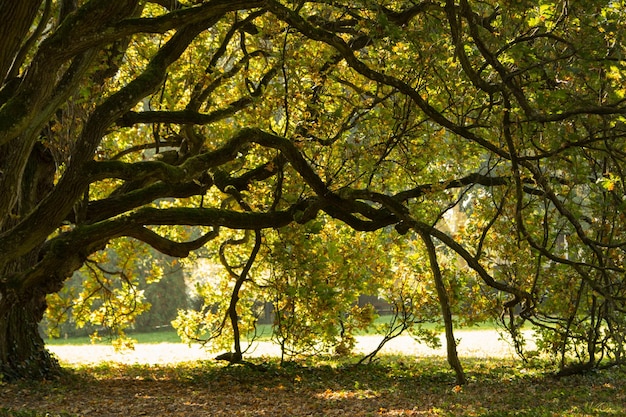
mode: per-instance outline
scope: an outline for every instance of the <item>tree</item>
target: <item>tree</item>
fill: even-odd
[[[227,313],[237,333],[239,293],[255,280],[254,264],[263,248],[263,231],[312,221],[322,214],[360,232],[383,230],[423,240],[420,249],[428,263],[452,344],[452,315],[473,310],[459,293],[474,287],[501,303],[506,324],[524,353],[519,326],[528,319],[542,331],[544,348],[553,350],[562,373],[624,360],[624,131],[624,2],[588,2],[583,6],[562,2],[518,2],[504,6],[495,1],[298,2],[209,0],[204,2],[32,0],[0,3],[1,15],[13,17],[0,30],[0,196],[0,370],[6,378],[54,375],[59,366],[46,352],[36,329],[46,307],[46,296],[60,291],[68,277],[116,238],[139,239],[167,255],[181,257],[219,238],[233,279]],[[451,212],[463,212],[467,220],[453,230],[443,224]],[[464,379],[453,345],[448,349],[459,383]],[[240,265],[227,252],[235,247],[249,251]],[[471,275],[442,263],[443,255]]]
[[[117,239],[104,250],[92,255],[85,263],[81,269],[65,282],[62,290],[47,297],[47,310],[42,324],[47,335],[52,338],[82,335],[89,335],[93,338],[110,337],[117,346],[130,346],[132,342],[123,331],[129,327],[138,332],[170,327],[171,321],[176,318],[179,309],[183,309],[189,307],[189,299],[181,265],[177,259],[170,259],[150,249],[150,247],[135,240]]]

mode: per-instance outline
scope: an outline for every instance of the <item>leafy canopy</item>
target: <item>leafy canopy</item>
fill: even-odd
[[[347,344],[367,312],[353,310],[359,293],[385,294],[389,302],[408,293],[417,323],[441,309],[465,322],[499,312],[524,353],[519,327],[528,320],[541,330],[540,348],[554,354],[564,369],[570,359],[594,367],[602,360],[622,361],[624,326],[624,94],[624,1],[559,2],[435,1],[344,2],[238,1],[99,1],[74,2],[30,1],[37,13],[24,16],[31,26],[11,30],[32,34],[32,42],[8,46],[0,61],[3,83],[0,92],[0,195],[11,196],[0,200],[0,270],[35,249],[36,263],[2,276],[1,287],[57,293],[76,268],[105,262],[104,247],[128,252],[122,236],[139,240],[166,254],[180,258],[201,247],[222,260],[227,276],[214,287],[205,289],[206,314],[187,313],[187,318],[202,317],[209,332],[223,328],[226,320],[251,324],[255,300],[274,301],[282,343],[310,343],[297,335],[321,332],[320,340]],[[53,159],[45,178],[33,179],[28,167],[36,151]],[[194,332],[200,329],[180,318],[180,326]],[[42,194],[33,192],[42,183],[48,187]],[[136,284],[126,274],[128,288]]]

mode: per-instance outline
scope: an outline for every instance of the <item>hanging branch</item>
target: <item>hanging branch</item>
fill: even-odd
[[[418,229],[418,233],[422,239],[426,247],[438,297],[444,323],[446,340],[447,354],[447,358],[448,362],[456,374],[456,381],[458,385],[462,385],[467,382],[458,354],[456,347],[456,341],[454,337],[453,328],[452,312],[450,306],[450,302],[441,271],[437,257],[436,249],[431,236],[424,231]]]
[[[248,276],[261,246],[262,241],[260,229],[254,230],[255,236],[254,246],[242,270],[238,275],[235,271],[233,267],[228,264],[224,251],[226,247],[231,244],[242,244],[248,241],[248,230],[243,239],[225,241],[220,247],[219,254],[221,263],[225,266],[230,275],[236,279],[235,284],[231,293],[230,302],[221,327],[223,327],[228,316],[232,327],[234,343],[234,352],[228,352],[217,356],[216,359],[221,360],[225,360],[231,363],[242,363],[243,353],[241,347],[241,337],[239,327],[239,318],[237,312],[237,304],[239,300],[239,293],[244,283],[249,280]],[[241,207],[246,211],[252,211],[249,205],[243,199],[240,193],[233,187],[229,185],[224,191],[232,195]]]

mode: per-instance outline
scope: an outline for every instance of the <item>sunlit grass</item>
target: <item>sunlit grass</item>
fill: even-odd
[[[169,329],[150,332],[130,332],[127,336],[133,338],[138,343],[145,344],[168,343],[181,343],[181,340],[177,333],[174,329]],[[110,345],[113,339],[103,334],[98,339],[94,340],[87,336],[75,337],[46,339],[45,342],[51,345],[80,345],[97,344]],[[272,326],[269,324],[258,324],[256,334],[250,334],[247,338],[255,338],[259,341],[266,341],[272,339]],[[384,315],[377,318],[371,327],[367,330],[358,332],[359,335],[372,335],[381,334],[377,327],[389,323],[392,316],[388,315]],[[497,324],[492,321],[478,323],[473,326],[463,327],[462,331],[483,330],[494,330],[498,329]],[[438,329],[437,324],[433,323],[427,323],[422,326],[428,330]]]
[[[182,343],[180,338],[175,330],[166,330],[164,331],[160,331],[141,333],[133,333],[127,334],[127,336],[137,341],[137,343],[151,344],[160,343]],[[99,338],[94,340],[87,336],[62,338],[45,339],[46,344],[55,345],[80,345],[99,344],[110,345],[112,341],[112,338],[102,334]]]

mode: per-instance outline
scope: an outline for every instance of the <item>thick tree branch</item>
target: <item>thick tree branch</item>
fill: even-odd
[[[0,146],[13,139],[30,124],[30,117],[41,114],[36,104],[42,105],[50,95],[51,88],[55,83],[54,76],[64,63],[76,56],[90,49],[101,49],[113,42],[141,32],[163,33],[169,30],[196,25],[203,25],[203,22],[213,21],[231,11],[259,7],[264,2],[258,1],[248,1],[214,0],[195,7],[176,10],[158,18],[131,18],[137,9],[137,0],[126,0],[113,3],[106,1],[91,1],[66,18],[52,36],[43,42],[33,59],[20,93],[16,98],[0,108]],[[22,106],[23,102],[30,102],[31,106]]]
[[[53,192],[46,197],[37,208],[12,229],[0,235],[0,260],[6,262],[31,250],[55,230],[71,210],[77,200],[81,198],[89,181],[85,176],[84,168],[90,163],[97,147],[109,126],[145,96],[155,91],[160,86],[169,65],[181,55],[199,32],[212,22],[204,22],[199,25],[188,27],[178,32],[159,50],[143,73],[122,89],[109,97],[94,111],[82,130],[81,137],[72,155],[72,160],[64,174],[57,184]]]
[[[177,248],[154,235],[147,230],[139,229],[144,226],[156,226],[177,225],[221,227],[245,230],[257,230],[282,227],[294,221],[295,212],[302,209],[298,204],[285,211],[259,212],[246,212],[209,208],[173,208],[167,209],[143,208],[126,215],[92,224],[79,226],[72,230],[50,240],[44,249],[42,260],[28,270],[10,277],[9,282],[17,282],[24,291],[44,284],[50,280],[63,280],[82,265],[83,261],[92,253],[104,247],[109,240],[124,236],[133,235],[150,240],[165,250],[183,250],[184,245]],[[188,244],[187,248],[191,248],[202,241],[198,240]],[[212,238],[213,234],[206,234],[204,239]]]
[[[195,240],[187,242],[176,242],[161,236],[155,232],[145,227],[139,226],[128,230],[125,234],[125,236],[132,237],[148,244],[155,249],[162,253],[170,256],[184,258],[188,256],[191,251],[196,250],[203,246],[208,242],[216,238],[219,234],[219,228],[217,228]]]
[[[413,218],[410,214],[407,207],[392,197],[379,193],[370,192],[368,196],[368,200],[381,204],[396,217],[397,223],[402,222],[403,226],[409,229],[413,229],[422,235],[427,234],[439,240],[464,259],[468,264],[480,277],[487,285],[498,290],[514,295],[517,300],[532,300],[532,296],[524,291],[501,281],[496,281],[480,262],[465,248],[451,237],[432,226]]]
[[[41,108],[51,101],[59,72],[68,61],[92,49],[101,49],[109,43],[103,42],[99,44],[84,44],[76,41],[92,31],[97,33],[101,31],[103,27],[117,19],[132,16],[136,9],[137,0],[123,0],[113,4],[106,1],[95,1],[89,2],[77,12],[72,14],[55,30],[51,36],[43,41],[34,56],[21,84],[13,98],[0,108],[0,146],[12,140],[30,129],[39,131],[37,124],[32,119],[48,119],[50,115],[42,112]]]
[[[195,181],[181,184],[175,184],[159,182],[146,187],[131,191],[125,194],[110,196],[107,198],[88,202],[84,220],[85,223],[94,223],[108,219],[148,204],[156,200],[166,198],[185,198],[197,195],[203,195],[211,185],[210,178],[207,177],[207,184],[202,184]]]
[[[117,121],[117,125],[121,127],[128,127],[140,123],[161,123],[184,124],[207,125],[224,119],[231,116],[254,102],[254,97],[243,97],[231,103],[226,107],[215,110],[209,113],[203,113],[191,110],[169,111],[159,111],[127,112],[122,118]]]
[[[0,48],[0,85],[4,84],[5,78],[16,56],[22,45],[23,40],[27,38],[27,34],[36,16],[42,0],[26,0],[22,1],[6,1],[0,2],[0,16],[2,16],[3,23],[0,27],[0,41],[3,45]]]

